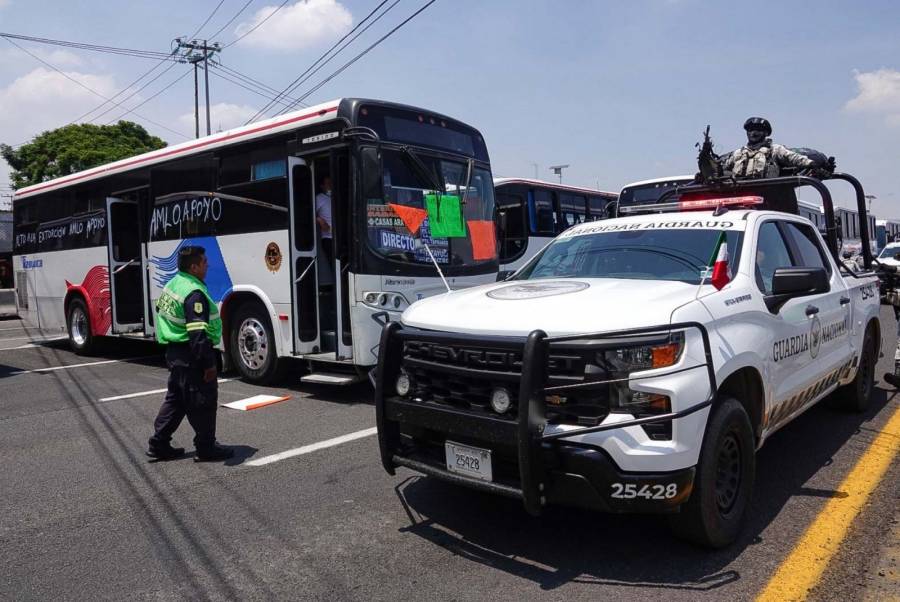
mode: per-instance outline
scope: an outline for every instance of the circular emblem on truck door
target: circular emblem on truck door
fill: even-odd
[[[282,262],[282,254],[277,243],[273,242],[270,242],[266,249],[264,257],[267,269],[271,272],[276,272],[280,269]]]
[[[581,291],[589,287],[588,283],[577,281],[567,281],[535,281],[518,283],[491,290],[486,295],[492,298],[502,300],[515,300],[532,299],[567,294]]]
[[[821,341],[821,325],[818,316],[815,316],[811,322],[809,338],[809,350],[811,358],[815,359],[819,352]]]

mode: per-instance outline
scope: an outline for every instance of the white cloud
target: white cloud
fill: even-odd
[[[102,99],[55,71],[40,67],[16,79],[0,90],[0,141],[13,145],[19,144],[44,131],[59,127],[100,104]],[[116,92],[113,76],[87,74],[76,72],[66,72],[67,75],[109,98]],[[0,158],[0,183],[8,182],[8,165]]]
[[[243,125],[249,118],[256,114],[257,109],[248,105],[239,105],[227,103],[212,104],[210,111],[211,119],[211,127],[213,132],[222,131]],[[192,111],[179,116],[177,129],[187,132],[193,132],[195,125],[194,113]],[[205,107],[201,105],[200,110],[200,127],[201,135],[205,135],[206,127]]]
[[[845,109],[849,111],[874,113],[883,115],[888,125],[900,126],[900,71],[884,68],[870,72],[856,72],[854,76],[858,89],[857,95],[845,104]]]
[[[240,45],[277,50],[297,50],[314,46],[326,41],[335,39],[349,31],[353,22],[352,14],[337,0],[299,0],[293,4],[280,9],[278,13],[241,41]],[[277,6],[266,6],[258,11],[249,22],[239,24],[235,30],[236,35],[243,35],[265,19],[276,10]]]

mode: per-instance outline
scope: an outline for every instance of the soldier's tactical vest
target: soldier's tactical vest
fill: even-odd
[[[163,344],[188,342],[188,333],[193,330],[204,329],[214,346],[220,343],[222,331],[222,323],[216,304],[209,295],[207,288],[201,280],[189,274],[179,271],[164,288],[161,295],[156,304],[157,315],[156,326],[156,336],[159,343]],[[205,296],[209,305],[210,314],[208,323],[196,321],[189,324],[185,323],[184,301],[192,293],[198,290]]]
[[[771,145],[765,144],[756,149],[752,149],[745,146],[735,151],[734,155],[733,174],[737,177],[757,178],[766,177],[777,177],[780,171],[773,157],[773,149]]]

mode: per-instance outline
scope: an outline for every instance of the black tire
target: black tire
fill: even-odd
[[[833,394],[829,404],[830,406],[840,410],[859,413],[863,412],[869,407],[875,386],[875,372],[878,355],[873,327],[868,327],[864,336],[857,372],[854,380],[836,390]]]
[[[76,298],[71,300],[68,306],[66,318],[67,324],[67,331],[70,347],[77,355],[89,355],[96,349],[97,337],[93,334],[90,321],[90,316],[85,302],[81,298]]]
[[[722,548],[734,542],[743,527],[745,514],[750,501],[755,473],[755,443],[752,426],[744,408],[735,398],[723,397],[713,407],[704,438],[691,495],[678,514],[671,515],[669,519],[671,529],[677,537],[701,546],[711,548]]]
[[[257,303],[245,303],[238,308],[229,324],[229,351],[233,364],[244,379],[253,383],[266,384],[273,382],[280,376],[281,364],[278,360],[273,330],[268,316],[262,305]]]

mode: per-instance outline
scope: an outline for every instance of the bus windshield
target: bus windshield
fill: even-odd
[[[366,149],[363,154],[368,240],[370,248],[381,256],[391,260],[409,263],[431,263],[426,244],[438,263],[455,266],[470,265],[496,260],[493,181],[489,170],[460,161],[431,156],[421,151],[383,149],[380,174],[374,149]],[[421,221],[415,231],[410,231],[395,207],[400,206],[422,210],[426,208],[426,195],[453,196],[461,200],[466,237],[443,238],[432,236],[428,217]]]
[[[517,276],[514,280],[530,280],[548,278],[611,278],[649,280],[672,280],[698,284],[704,276],[709,277],[708,268],[711,256],[722,231],[709,229],[697,230],[653,229],[655,230],[628,231],[560,237],[551,244]],[[726,231],[728,249],[735,251],[729,254],[729,263],[734,273],[739,257],[741,231]]]

